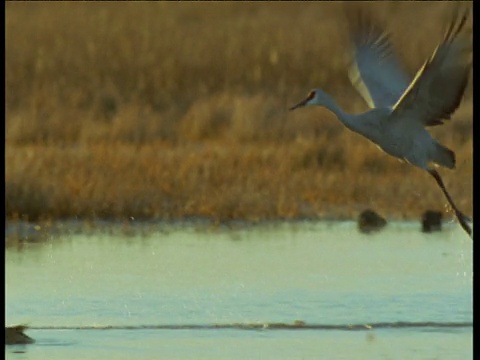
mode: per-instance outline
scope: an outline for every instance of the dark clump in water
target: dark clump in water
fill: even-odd
[[[22,325],[16,325],[18,326],[6,327],[5,328],[5,341],[6,345],[21,344],[31,344],[35,342],[35,340],[31,338],[27,335],[23,331],[29,327]]]
[[[422,231],[427,233],[437,231],[441,231],[442,219],[442,213],[439,211],[438,211],[429,210],[425,211],[422,217]]]
[[[370,209],[365,209],[360,215],[358,219],[358,227],[360,231],[364,233],[368,233],[382,229],[387,224],[386,220],[377,213]]]

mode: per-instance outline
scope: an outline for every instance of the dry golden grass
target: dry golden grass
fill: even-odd
[[[152,218],[175,219],[201,215],[218,220],[239,219],[256,220],[280,218],[355,217],[364,207],[372,207],[388,217],[416,218],[427,208],[442,208],[446,202],[431,177],[378,151],[372,144],[346,129],[324,109],[311,109],[288,113],[286,109],[313,87],[322,87],[336,97],[340,105],[352,113],[367,109],[347,79],[347,36],[342,3],[328,2],[251,2],[205,3],[189,2],[49,3],[6,3],[6,217],[33,220],[57,218]],[[388,22],[406,70],[413,74],[434,49],[454,4],[450,2],[381,2],[364,6]],[[468,214],[472,213],[472,88],[470,83],[463,103],[451,123],[431,130],[435,137],[457,152],[457,170],[441,172],[457,204]]]

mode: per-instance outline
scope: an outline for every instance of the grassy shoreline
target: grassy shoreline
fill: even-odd
[[[288,219],[303,218],[354,218],[365,208],[372,208],[390,218],[401,219],[416,219],[427,209],[442,209],[446,201],[430,177],[421,171],[390,158],[365,142],[350,144],[348,151],[329,155],[321,154],[328,159],[319,158],[317,142],[301,141],[283,146],[263,144],[248,144],[229,147],[224,144],[200,144],[181,147],[163,147],[159,144],[140,146],[116,145],[78,146],[74,148],[35,146],[6,150],[7,163],[19,165],[9,168],[6,180],[7,186],[6,199],[7,219],[19,218],[33,221],[58,218],[113,219],[179,219],[197,216],[220,221],[243,219],[253,221],[280,218]],[[472,167],[466,162],[459,164],[457,171],[443,171],[445,183],[461,208],[469,215],[472,210]],[[362,156],[349,156],[361,151]]]
[[[348,112],[366,111],[366,106],[350,85],[346,74],[346,33],[341,4],[333,2],[291,3],[69,3],[6,3],[6,221],[24,220],[34,222],[58,219],[175,220],[199,217],[218,222],[241,220],[252,222],[277,219],[354,219],[364,208],[373,208],[388,219],[418,219],[426,209],[444,209],[446,201],[431,177],[386,155],[361,137],[346,130],[329,112],[317,108],[289,114],[286,109],[313,87],[320,86],[329,91]],[[455,3],[381,2],[367,5],[372,13],[388,22],[397,51],[412,77],[440,39],[447,19]],[[456,203],[468,216],[473,212],[472,105],[472,84],[468,85],[466,96],[451,122],[431,130],[434,136],[457,153],[457,170],[439,170]],[[419,20],[428,15],[431,20],[426,26]]]

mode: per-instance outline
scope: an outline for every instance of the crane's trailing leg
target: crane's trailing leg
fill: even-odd
[[[436,170],[434,169],[428,169],[428,172],[433,176],[445,195],[449,203],[454,210],[457,218],[459,222],[462,227],[469,235],[472,239],[472,231],[467,221],[471,221],[468,217],[461,212],[454,203],[452,199],[447,191],[443,182],[440,176]]]

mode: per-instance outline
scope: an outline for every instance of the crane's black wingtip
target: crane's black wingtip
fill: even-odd
[[[373,11],[364,4],[353,4],[351,5],[344,5],[344,15],[346,19],[347,28],[351,41],[357,46],[361,46],[367,44],[384,47],[385,49],[389,49],[389,34],[385,29],[386,27],[384,21],[379,19],[379,17],[374,14]]]
[[[445,41],[450,41],[457,36],[461,32],[464,27],[469,16],[471,11],[470,7],[460,3],[455,5],[453,17],[451,17],[451,21],[445,34]]]

